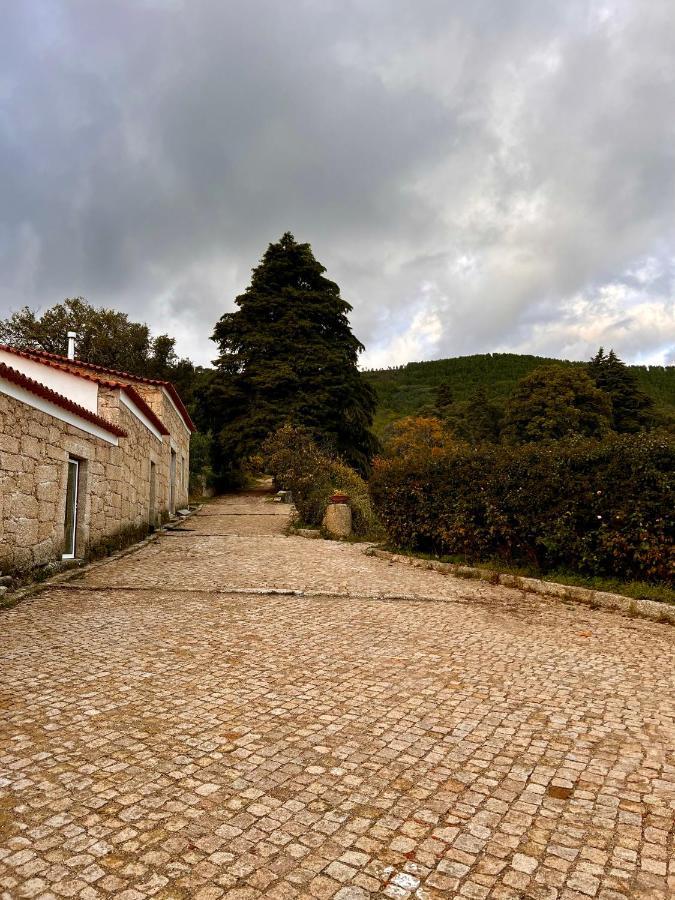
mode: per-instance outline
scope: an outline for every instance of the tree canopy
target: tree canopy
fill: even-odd
[[[547,440],[555,440],[574,434],[584,435],[588,437],[603,437],[611,428],[611,404],[607,394],[597,388],[589,376],[581,369],[552,365],[537,368],[519,382],[507,404],[505,424],[503,434],[507,442],[516,444]]]
[[[445,419],[455,406],[469,400],[479,387],[484,387],[490,401],[501,405],[505,403],[519,380],[541,365],[561,365],[571,368],[585,369],[587,364],[519,354],[490,353],[412,363],[388,369],[364,372],[364,377],[376,390],[378,402],[374,423],[374,432],[384,438],[388,427],[393,421],[406,416],[438,416]],[[639,388],[648,395],[654,404],[654,417],[675,431],[675,366],[648,365],[642,366],[631,365],[627,368],[636,377]]]
[[[84,297],[66,299],[50,307],[41,315],[26,306],[0,322],[0,342],[24,349],[40,350],[62,355],[67,354],[67,333],[74,330],[77,334],[77,357],[91,363],[145,377],[173,380],[180,371],[193,368],[189,360],[179,360],[175,350],[175,339],[163,334],[153,338],[147,325],[130,321],[127,314],[111,309],[93,307]]]
[[[315,258],[308,243],[298,243],[291,233],[285,233],[278,242],[270,244],[244,293],[236,298],[237,311],[224,314],[215,326],[213,337],[220,350],[209,396],[213,431],[218,440],[215,455],[216,468],[223,473],[257,452],[268,435],[287,423],[305,426],[321,442],[363,473],[378,445],[370,430],[375,408],[375,395],[357,368],[357,358],[363,347],[353,334],[347,317],[352,308],[340,295],[339,286],[324,276],[326,270]]]

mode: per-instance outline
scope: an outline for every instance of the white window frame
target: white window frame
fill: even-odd
[[[75,464],[75,488],[74,493],[72,547],[71,552],[63,553],[62,559],[67,560],[76,558],[77,542],[78,515],[79,495],[80,465],[80,461],[73,457],[68,457],[68,471],[69,473],[71,464]],[[68,478],[66,484],[66,492],[68,492]],[[66,493],[66,504],[68,503],[68,494]],[[64,533],[65,531],[65,520],[64,522]]]

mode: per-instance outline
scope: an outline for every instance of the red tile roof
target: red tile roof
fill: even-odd
[[[127,432],[69,399],[1,362],[0,363],[0,377],[9,381],[37,396],[49,401],[81,418],[94,424],[111,434],[120,437],[128,437]]]
[[[84,368],[92,372],[121,377],[138,383],[163,387],[171,397],[186,425],[192,433],[197,430],[175,387],[168,381],[147,378],[120,371],[114,370],[78,359],[71,360],[67,357],[40,350],[25,350],[6,345],[0,344],[1,349],[25,358],[40,361],[44,363],[70,372],[85,378],[90,377],[81,372],[77,368]],[[99,380],[95,377],[90,380]]]

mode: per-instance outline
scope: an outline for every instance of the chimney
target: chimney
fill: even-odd
[[[75,346],[77,335],[77,333],[72,331],[67,332],[68,342],[68,351],[67,353],[68,359],[75,360]]]

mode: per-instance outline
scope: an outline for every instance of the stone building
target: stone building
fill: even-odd
[[[97,555],[141,537],[188,503],[190,434],[195,428],[176,390],[170,383],[133,376],[77,360],[37,351],[26,351],[0,345],[0,573],[23,574],[54,561]]]

